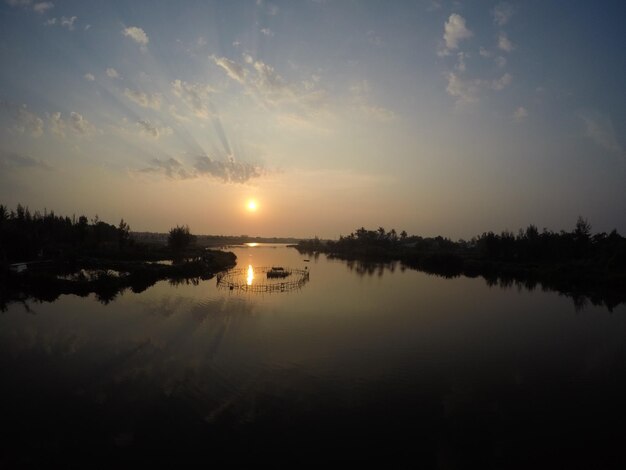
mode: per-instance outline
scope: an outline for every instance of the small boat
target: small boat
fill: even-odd
[[[283,267],[278,267],[273,266],[271,269],[267,271],[267,278],[284,278],[290,275],[291,274],[288,270],[287,272]]]

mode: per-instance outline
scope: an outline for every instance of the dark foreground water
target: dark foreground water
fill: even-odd
[[[92,468],[200,462],[205,466],[288,467],[370,466],[412,468],[609,468],[626,464],[626,310],[623,305],[611,312],[598,307],[576,309],[571,299],[548,292],[490,287],[481,279],[443,279],[393,265],[371,267],[321,257],[304,262],[305,257],[289,247],[263,246],[235,248],[240,268],[277,265],[308,270],[311,279],[298,289],[264,294],[217,288],[216,279],[175,287],[164,281],[138,295],[128,291],[105,306],[92,297],[63,296],[53,303],[12,304],[0,317],[0,468],[27,465]],[[266,276],[254,273],[243,281],[257,286]]]

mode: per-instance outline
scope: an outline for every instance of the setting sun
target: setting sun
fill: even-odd
[[[253,199],[252,199],[248,201],[246,205],[247,210],[251,212],[255,212],[257,210],[258,206],[257,202]]]

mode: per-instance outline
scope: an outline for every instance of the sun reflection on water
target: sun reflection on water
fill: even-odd
[[[246,282],[248,286],[252,285],[252,284],[254,277],[254,271],[252,265],[249,265],[248,268]]]

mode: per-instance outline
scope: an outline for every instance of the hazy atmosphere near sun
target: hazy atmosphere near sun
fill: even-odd
[[[579,214],[589,219],[594,231],[626,230],[626,114],[624,32],[625,3],[621,1],[425,1],[403,2],[312,0],[304,1],[123,2],[3,0],[0,9],[0,202],[13,208],[18,202],[35,210],[52,209],[61,214],[82,214],[115,223],[122,217],[137,231],[164,231],[177,224],[188,224],[194,233],[335,238],[360,226],[394,228],[417,234],[467,238],[488,230],[517,229],[526,225],[571,230]],[[252,198],[259,205],[254,212],[246,206]]]

